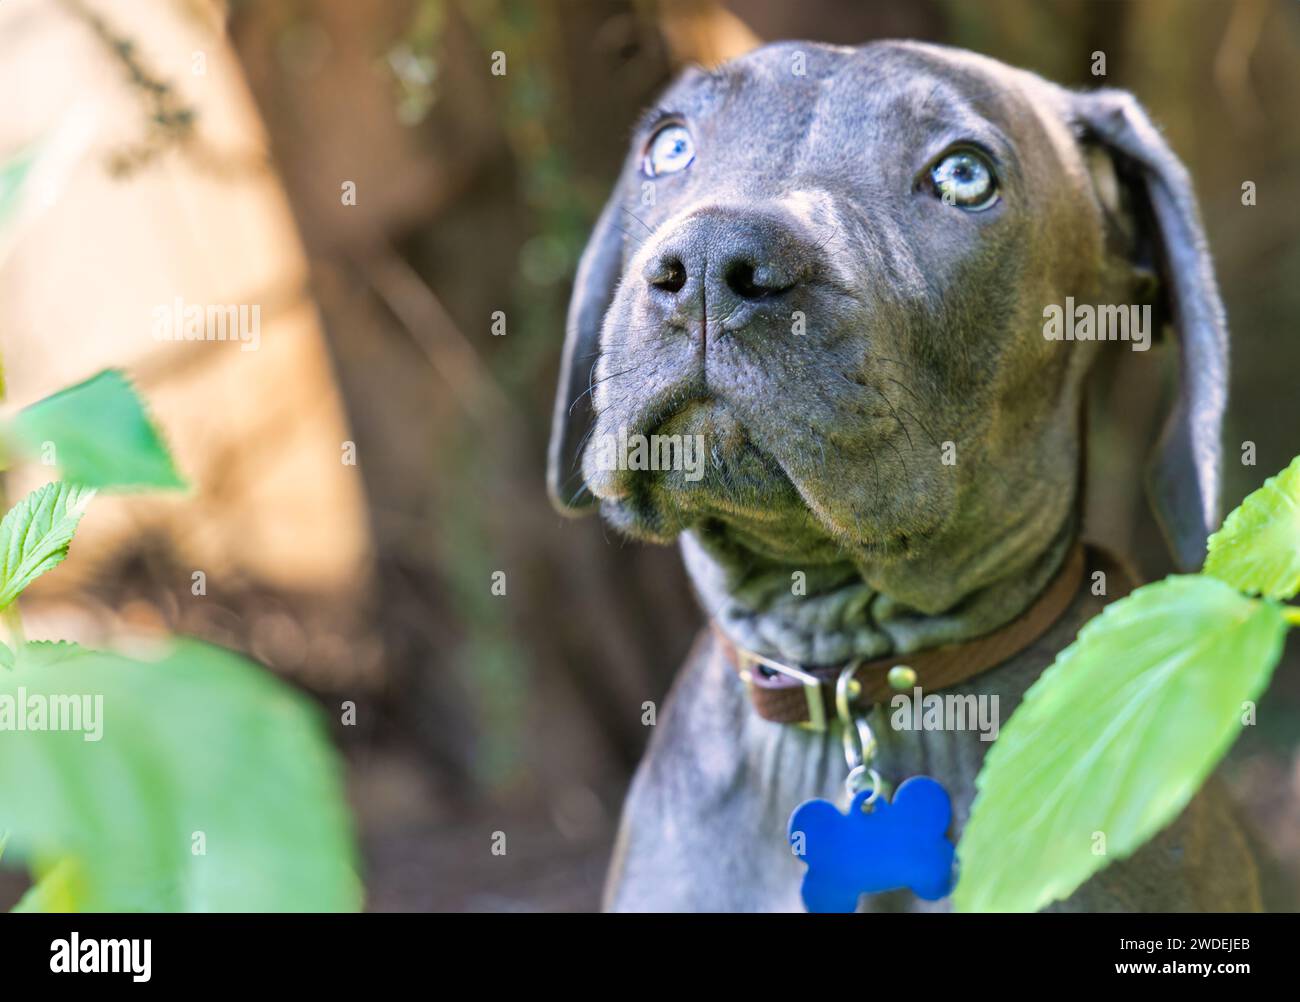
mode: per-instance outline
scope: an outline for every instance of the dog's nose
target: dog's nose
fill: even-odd
[[[757,300],[783,293],[794,286],[795,281],[780,277],[775,269],[761,260],[761,256],[748,250],[738,250],[721,261],[711,276],[706,276],[706,282],[721,283],[734,295],[745,300]],[[708,269],[707,259],[700,257],[695,269],[690,269],[679,253],[669,252],[660,256],[653,264],[646,281],[657,289],[675,295],[683,291],[693,270],[699,275]]]
[[[777,218],[764,215],[751,216],[724,210],[713,210],[692,215],[671,235],[647,264],[642,275],[649,286],[683,304],[692,300],[706,302],[710,315],[717,308],[774,298],[786,293],[805,279],[812,256],[810,247],[788,226]]]

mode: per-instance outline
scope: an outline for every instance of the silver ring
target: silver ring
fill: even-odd
[[[851,769],[845,781],[845,785],[851,802],[854,797],[866,787],[861,781],[865,775],[870,783],[871,792],[861,805],[863,809],[867,809],[880,797],[883,783],[879,773],[873,768],[863,765],[857,765]]]
[[[869,724],[865,718],[859,717],[844,726],[842,733],[843,748],[847,767],[851,770],[869,763],[875,756],[877,744]]]

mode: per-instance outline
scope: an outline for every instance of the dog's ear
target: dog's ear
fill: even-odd
[[[1179,356],[1179,392],[1150,460],[1146,480],[1147,493],[1179,569],[1194,570],[1202,564],[1207,536],[1218,526],[1222,424],[1227,392],[1227,326],[1190,177],[1135,98],[1124,91],[1102,90],[1073,96],[1073,110],[1085,143],[1100,143],[1112,156],[1121,195],[1130,205],[1136,225],[1132,246],[1139,255],[1145,247],[1158,274],[1160,302],[1177,333]]]
[[[598,355],[601,324],[613,297],[622,268],[623,232],[615,223],[619,195],[616,191],[604,208],[580,260],[569,305],[548,454],[547,485],[552,504],[562,515],[579,516],[593,507],[595,501],[582,476],[581,451],[594,420],[589,383]]]

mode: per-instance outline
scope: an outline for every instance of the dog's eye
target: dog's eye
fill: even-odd
[[[950,153],[931,168],[930,175],[936,194],[946,202],[970,211],[978,211],[991,207],[997,201],[997,184],[991,165],[978,153],[967,150]]]
[[[693,141],[687,128],[679,123],[670,123],[660,128],[649,141],[644,158],[643,169],[646,176],[653,177],[678,172],[690,165],[695,156]]]

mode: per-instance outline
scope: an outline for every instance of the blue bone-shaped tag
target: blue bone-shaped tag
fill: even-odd
[[[946,790],[934,779],[916,775],[901,784],[891,802],[878,798],[869,814],[861,809],[871,791],[858,792],[845,815],[827,800],[808,800],[795,809],[789,823],[789,841],[808,867],[802,885],[802,897],[809,912],[854,912],[860,895],[907,887],[926,901],[945,897],[952,888],[955,849],[945,836],[951,820],[951,802]]]

